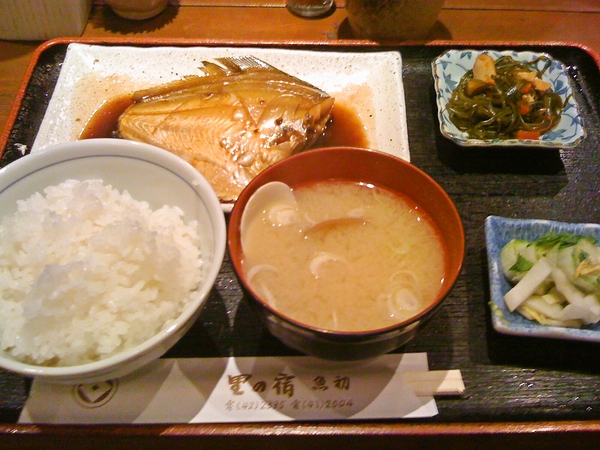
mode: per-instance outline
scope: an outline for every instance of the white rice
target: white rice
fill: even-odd
[[[126,190],[122,193],[98,180],[79,181],[69,180],[17,203],[17,212],[0,222],[0,348],[21,361],[41,365],[71,366],[103,359],[142,343],[167,327],[183,310],[201,281],[202,275],[197,221],[185,223],[180,208],[166,206],[153,212],[147,203],[134,200]]]

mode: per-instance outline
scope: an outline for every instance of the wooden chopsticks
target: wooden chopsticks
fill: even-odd
[[[437,395],[440,396],[450,396],[463,394],[466,388],[465,387],[460,370],[437,370],[439,371],[415,372],[402,372],[402,376],[405,381],[414,391],[416,395],[423,396]]]

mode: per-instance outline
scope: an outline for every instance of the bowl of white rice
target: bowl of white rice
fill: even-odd
[[[25,156],[0,170],[0,368],[57,383],[92,383],[124,376],[157,359],[176,343],[196,321],[218,275],[225,254],[226,228],[224,215],[216,194],[199,172],[182,159],[154,146],[120,139],[93,139],[56,145],[37,153]]]

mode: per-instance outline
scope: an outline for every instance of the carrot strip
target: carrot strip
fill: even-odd
[[[527,83],[523,85],[520,90],[521,94],[526,94],[530,92],[532,87],[532,83]]]
[[[531,106],[527,103],[521,102],[519,102],[518,105],[519,114],[524,115],[528,114],[531,110]]]
[[[519,130],[515,132],[515,138],[522,140],[536,140],[540,138],[541,134],[539,131]]]

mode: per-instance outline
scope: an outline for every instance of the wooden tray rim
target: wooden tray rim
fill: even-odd
[[[226,442],[229,449],[246,448],[251,441],[262,442],[275,439],[278,443],[278,449],[294,448],[307,437],[331,439],[358,438],[347,442],[354,448],[373,448],[383,443],[402,443],[402,448],[423,448],[424,442],[429,441],[439,447],[444,445],[449,449],[477,448],[484,443],[489,450],[494,443],[505,445],[510,443],[513,448],[547,448],[544,444],[558,447],[563,443],[568,443],[570,449],[587,448],[600,439],[600,420],[586,421],[557,421],[509,422],[427,423],[407,421],[389,423],[373,422],[308,422],[274,423],[131,425],[127,424],[77,426],[0,423],[0,442],[7,445],[16,444],[21,449],[26,435],[31,443],[48,444],[48,439],[68,440],[71,444],[109,439],[114,445],[109,448],[130,448],[136,441],[145,443],[144,448],[164,447],[166,437],[182,444],[193,442],[195,437],[204,437],[202,448],[221,448]],[[585,45],[575,42],[553,41],[457,41],[445,40],[427,41],[379,42],[359,40],[308,40],[288,41],[266,40],[234,40],[172,38],[56,38],[43,43],[34,51],[16,96],[5,127],[0,137],[0,158],[4,152],[11,131],[15,124],[31,77],[42,54],[54,46],[75,43],[95,45],[249,47],[295,48],[316,47],[327,49],[353,48],[360,49],[385,49],[421,46],[432,47],[538,47],[542,49],[557,47],[573,47],[590,54],[600,72],[600,55]],[[239,438],[243,446],[232,445],[230,438]],[[401,437],[409,439],[391,441]],[[119,437],[129,437],[120,442]],[[147,437],[157,438],[148,442]],[[369,438],[362,442],[361,437]]]

